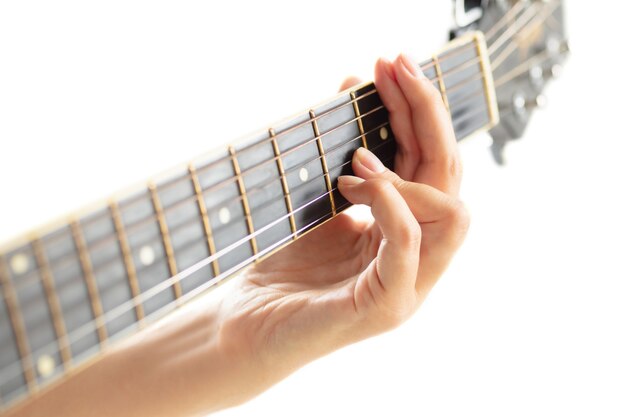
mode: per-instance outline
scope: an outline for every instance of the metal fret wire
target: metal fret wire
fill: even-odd
[[[377,111],[384,107],[380,106],[345,122],[319,135],[322,138],[356,121],[357,122]],[[483,78],[483,73],[474,74],[448,88],[445,93],[451,93],[472,82]],[[209,192],[216,191],[237,181],[236,177],[232,177],[212,185],[202,191],[203,195]],[[132,230],[158,218],[157,213],[146,217],[130,225],[125,226],[126,232],[131,232]],[[116,235],[107,235],[89,244],[90,251],[97,250],[100,246],[116,239]],[[18,289],[30,284],[34,280],[38,280],[34,270],[19,280],[21,281],[15,284]],[[281,153],[281,158],[302,148],[317,141],[317,136],[310,139]],[[321,115],[316,116],[316,119],[362,99],[378,91],[374,89],[359,97],[356,101],[355,99],[334,108]],[[164,208],[163,213],[170,213],[183,204],[197,198],[197,196],[191,196],[191,197],[181,200]],[[278,157],[275,157],[265,160],[241,172],[241,175],[245,175],[267,164],[277,161]],[[56,259],[50,264],[56,266],[63,265],[61,262],[71,261],[71,254],[67,254]],[[174,184],[186,179],[192,180],[190,175],[185,175],[179,179],[166,184],[158,189],[161,191]],[[463,96],[451,104],[451,106],[457,106],[465,103],[467,99],[473,98],[473,96]],[[311,122],[310,120],[295,126],[297,127],[306,125]],[[239,153],[261,143],[266,143],[261,141],[248,148],[242,149]],[[197,172],[201,172],[208,167],[206,166],[197,170]],[[126,208],[131,207],[133,203],[131,202]],[[215,165],[211,162],[208,166]],[[241,196],[235,198],[241,200]],[[313,161],[309,159],[306,163]],[[278,133],[276,137],[281,136]],[[447,71],[444,75],[448,75]]]
[[[280,181],[303,166],[315,161],[321,160],[321,156],[317,156],[306,160],[295,166],[285,171],[276,178],[271,178],[263,182],[248,190],[248,196],[261,192],[265,190],[276,181]],[[362,135],[356,137],[329,148],[325,154],[327,156],[332,154],[341,148],[351,143],[360,139]],[[483,91],[481,86],[470,94],[463,96],[455,105],[466,102],[473,98],[480,97]],[[461,123],[481,113],[484,110],[480,108],[476,111],[467,113],[454,120]],[[192,218],[170,229],[170,234],[187,226],[196,219]],[[180,201],[168,207],[168,209],[173,210],[183,203],[198,199],[195,195]],[[68,280],[61,285],[56,287],[59,291],[67,286],[74,283],[81,276],[76,276],[72,280]],[[363,133],[366,136],[389,124],[385,122]],[[126,228],[127,232],[149,220],[155,218],[152,216],[136,223],[131,226]],[[242,200],[242,196],[238,196],[224,202],[223,205],[228,205]],[[298,190],[307,184],[302,183],[290,189],[291,193]],[[375,112],[383,109],[382,105],[361,116],[366,116]],[[234,217],[231,221],[235,222],[245,218],[246,215]],[[269,201],[260,205],[257,209],[262,209],[274,201]],[[97,270],[107,266],[110,262],[106,262],[98,266]],[[325,177],[325,173],[310,179],[313,180]],[[343,164],[329,169],[335,170],[347,164]],[[217,228],[213,231],[213,235],[221,229]],[[20,288],[30,283],[29,281],[18,288]],[[97,249],[97,247],[92,247],[91,250]],[[186,246],[180,249],[185,250]]]
[[[90,332],[93,327],[89,322],[80,328],[75,330],[72,334],[68,335],[70,339],[73,340],[75,336],[73,333],[76,332],[80,332],[81,330]],[[327,155],[331,153],[337,149],[353,141],[361,139],[361,135],[354,138],[347,142],[337,145],[329,150],[326,154]],[[300,165],[292,168],[284,173],[286,174],[292,172],[301,167],[299,166],[305,165],[313,161],[322,158],[319,156],[315,158],[306,161]],[[463,98],[454,104],[457,105],[463,102],[468,98],[474,97],[479,95],[483,91],[479,89],[476,93],[461,97]],[[469,113],[462,116],[457,120],[462,120],[469,119],[477,114],[483,112],[480,108],[478,112]],[[375,131],[388,124],[388,122],[376,127],[365,133],[367,135]],[[161,286],[156,286],[145,292],[128,301],[130,302],[142,296],[142,294],[147,294],[152,290]],[[376,111],[380,110],[384,107],[380,106],[363,115],[360,117],[364,117]],[[352,161],[347,162],[331,169],[335,170],[344,166]],[[355,122],[351,120],[333,129],[333,131],[349,123]],[[104,316],[110,315],[110,314],[115,311],[120,307],[118,306],[109,312],[104,314]],[[256,187],[251,192],[259,191],[257,189],[267,185],[267,183]],[[259,233],[263,231],[268,227],[274,225],[273,222],[272,224],[260,230]],[[300,186],[295,187],[292,191],[299,189],[303,185],[298,185]],[[313,201],[317,201],[320,198],[327,194],[327,192]],[[176,230],[177,228],[184,227],[185,222],[183,224],[172,230]],[[298,209],[294,211],[294,213],[303,208],[307,206],[303,206]],[[115,317],[109,318],[109,321],[114,319],[118,317],[117,314]],[[319,178],[317,177],[321,178],[325,175],[323,174],[319,176],[312,179]],[[240,196],[232,200],[237,200],[241,199],[241,196]],[[268,183],[275,181],[277,179],[271,179]],[[99,324],[101,325],[96,324],[96,328],[104,324],[105,323]],[[45,347],[38,350],[39,351],[44,351]],[[223,255],[226,253],[220,253],[218,257]],[[324,133],[326,134],[331,133],[331,131]],[[265,203],[264,205],[260,206],[261,208],[268,203]],[[120,315],[126,312],[125,309]],[[79,338],[85,336],[86,334],[79,337]],[[168,283],[167,279],[164,283]],[[170,205],[169,209],[173,208]],[[203,191],[205,192],[211,188]],[[50,346],[54,344],[51,342]],[[38,353],[34,351],[33,355],[34,357],[34,353]],[[333,188],[331,191],[336,189]],[[99,319],[102,320],[101,316]],[[283,220],[282,218],[278,220]],[[240,243],[239,241],[235,243]],[[194,197],[190,198],[193,199]],[[312,202],[308,203],[311,204]],[[231,247],[227,248],[228,249]]]
[[[210,281],[204,285],[183,296],[184,297],[192,296],[191,293],[200,292],[209,287],[217,283],[218,278],[221,281],[224,277],[229,275],[233,271],[238,269],[255,260],[251,258],[232,268],[231,270],[224,272],[214,279]],[[179,282],[181,280],[207,265],[214,260],[210,257],[209,257],[195,265],[181,272],[163,283],[166,283],[175,279]],[[263,256],[270,251],[281,245],[285,241],[292,238],[291,235],[286,238],[275,244],[263,251],[256,255],[257,258]],[[255,232],[255,235],[261,233],[266,229],[273,226],[273,223]],[[322,220],[323,219],[318,219],[310,225],[308,225],[300,230],[304,230],[310,227],[314,224]],[[305,207],[310,204],[318,200],[315,200],[310,202],[296,210],[296,212],[301,209]],[[500,80],[508,76],[506,75],[496,80],[496,84],[501,84]],[[151,291],[152,289],[138,296],[140,298]],[[12,367],[14,365],[10,365],[5,368],[5,370]],[[191,269],[198,265],[201,265],[195,269]],[[218,254],[213,255],[222,256],[224,254]],[[158,285],[153,288],[161,287],[161,285]],[[327,194],[326,192],[323,196],[318,197],[318,199],[322,197]],[[69,339],[72,335],[71,334],[67,336]],[[510,72],[518,71],[516,69]],[[134,306],[134,303],[131,307],[131,310]],[[111,311],[114,311],[121,306],[120,306],[115,309]],[[531,59],[536,58],[534,55]],[[342,208],[345,206],[350,204],[347,204],[341,207]],[[526,62],[530,62],[529,58]],[[211,260],[208,262],[207,264],[207,260]],[[130,302],[135,300],[129,300]],[[350,104],[349,102],[345,104]],[[321,115],[317,117],[324,116]],[[384,146],[384,144],[379,146]],[[334,188],[331,192],[335,190]],[[239,243],[238,241],[234,243]],[[169,287],[171,285],[171,284],[167,286]],[[81,329],[80,327],[77,331]],[[507,80],[507,82],[509,81],[511,80]],[[229,249],[230,247],[225,249]],[[159,292],[157,291],[155,294]],[[507,73],[508,74],[511,72]],[[360,139],[360,134],[359,137]],[[280,219],[283,220],[285,219]]]
[[[289,213],[261,228],[253,233],[189,267],[170,278],[105,313],[100,319],[102,323],[106,324],[135,308],[136,304],[140,305],[163,291],[169,290],[175,283],[179,283],[184,279],[209,265],[216,260],[276,225],[288,218]],[[240,265],[244,266],[267,253],[281,244],[315,224],[324,220],[329,214],[332,218],[332,211],[300,229],[296,233],[292,233],[269,248],[254,255],[245,261],[215,277],[201,287],[213,286],[233,272],[237,270]],[[94,319],[71,332],[68,336],[69,340],[76,341],[89,334],[98,326],[98,322]],[[56,340],[31,353],[27,358],[32,360],[37,353],[49,350],[54,353],[58,351]],[[337,191],[337,188],[332,188],[292,212],[296,213],[327,196],[330,192]],[[160,314],[165,309],[175,306],[176,300],[171,302],[145,317],[146,320],[151,316]],[[21,364],[11,364],[0,370],[0,375],[5,372]],[[386,142],[371,150],[373,151],[393,142]],[[9,377],[16,376],[22,372],[9,374]],[[392,159],[395,155],[382,161],[387,162]],[[339,210],[351,204],[347,203],[341,206]],[[196,289],[182,296],[189,296]],[[137,323],[133,323],[128,328],[133,327]],[[341,166],[351,162],[348,161]]]
[[[125,304],[130,303],[130,307],[123,309],[124,303],[99,317],[99,325],[95,318],[92,322],[85,324],[71,333],[68,338],[73,341],[79,340],[93,331],[94,326],[97,328],[104,325],[109,321],[112,321],[128,311],[132,310],[136,303],[142,303],[156,295],[160,292],[169,289],[173,284],[174,279],[180,281],[208,264],[210,264],[220,257],[228,253],[240,245],[245,243],[252,237],[262,233],[268,229],[274,226],[292,214],[301,210],[319,200],[330,193],[328,191],[313,200],[295,210],[290,214],[288,214],[260,229],[254,233],[239,241],[234,243],[228,247],[208,258],[182,271],[177,275],[166,280],[154,287],[138,295],[132,299],[127,301]],[[482,112],[482,108],[477,111],[468,113],[460,117],[456,120],[464,121],[473,117]],[[349,141],[336,146],[330,149],[329,153],[351,142],[361,139],[361,134]],[[215,280],[224,275],[227,275],[234,270],[239,268],[235,267],[210,280],[210,283],[216,284]],[[285,239],[281,240],[282,243],[290,238],[311,226],[309,225],[291,234]],[[365,135],[367,135],[390,123],[386,122],[366,132]],[[348,161],[338,166],[331,169],[336,170],[352,162]],[[47,348],[57,344],[53,342],[37,351],[43,351]],[[386,145],[391,142],[386,142],[371,150],[374,151]],[[483,91],[480,90],[475,93],[464,98],[477,96]],[[305,162],[301,165],[305,165],[313,161],[321,157],[316,157]],[[194,269],[189,273],[188,270],[197,266],[199,264],[203,265],[199,268]],[[178,301],[184,303],[184,299],[189,293],[184,295]],[[291,191],[297,190],[305,184],[300,184]],[[317,176],[311,179],[323,178],[325,174]],[[301,167],[297,166],[285,172],[286,173]],[[251,262],[257,258],[253,256],[246,264]],[[259,252],[258,257],[264,256],[265,252]],[[265,203],[259,207],[260,209],[269,203]],[[336,188],[332,188],[330,192],[338,190]],[[145,296],[145,300],[136,300]],[[30,356],[34,356],[38,352],[33,352]],[[14,365],[10,365],[5,368],[10,368]],[[342,205],[338,210],[346,206]],[[160,310],[152,314],[158,314]],[[175,304],[175,301],[169,304]],[[145,318],[149,319],[150,315]],[[271,248],[275,248],[274,244]],[[1,374],[4,370],[0,370]],[[183,274],[183,277],[178,277]],[[168,308],[166,306],[161,308]],[[102,317],[106,318],[104,321]],[[77,340],[73,338],[78,337]],[[193,289],[192,292],[197,290]],[[270,181],[276,181],[274,179]],[[275,246],[281,246],[279,244]]]
[[[212,263],[228,253],[276,225],[287,218],[314,203],[338,189],[332,188],[311,201],[278,219],[212,255],[187,268],[176,275],[149,289],[109,311],[104,313],[102,317],[96,318],[78,328],[68,335],[68,339],[74,342],[88,335],[95,329],[115,319],[160,293],[179,283],[185,278]],[[157,315],[169,306],[175,307],[176,303],[184,303],[184,299],[189,293],[143,318],[148,320],[151,315]],[[214,281],[238,269],[236,266],[210,280],[211,285],[218,283]],[[279,242],[285,242],[312,225],[308,225],[285,237]],[[465,114],[459,120],[470,119],[480,113],[483,109]],[[54,348],[57,342],[53,342],[30,354],[32,358],[40,351],[45,351],[48,347]],[[245,264],[250,263],[264,255],[268,251],[262,251],[248,259]],[[390,122],[385,122],[365,133],[366,135],[388,125]],[[385,142],[380,145],[369,150],[376,151],[392,142]],[[351,160],[331,169],[335,170],[350,164]],[[331,211],[311,224],[317,223],[333,213]],[[362,139],[360,135],[339,146]],[[321,174],[311,179],[323,178],[326,174]],[[395,155],[382,161],[387,162],[392,159]],[[336,210],[339,211],[348,204],[344,204]],[[272,249],[281,245],[271,245]],[[304,184],[294,188],[295,191]],[[11,364],[5,368],[11,368]],[[136,325],[132,324],[128,328]],[[262,207],[269,203],[265,203]]]
[[[279,180],[298,169],[316,160],[321,160],[322,156],[317,156],[287,170],[282,174],[256,186],[248,191],[248,195],[263,191],[269,185],[278,179]],[[381,105],[353,119],[347,121],[335,127],[320,135],[320,138],[330,134],[354,122],[362,119],[385,108]],[[151,221],[158,220],[157,213],[146,217],[124,228],[127,234]],[[89,251],[97,251],[99,247],[116,239],[117,234],[111,234],[98,239],[90,245]],[[186,203],[199,198],[194,195],[176,202],[163,209],[163,213],[171,213]],[[466,103],[471,99],[480,95],[483,91],[482,86],[472,94],[462,96],[452,103],[452,107]],[[16,288],[22,288],[36,281],[37,277],[34,272],[22,278],[16,284]],[[211,191],[215,191],[234,182],[232,178],[213,185],[203,190],[203,195]],[[282,157],[316,141],[315,137],[286,151],[279,156]],[[71,253],[56,259],[51,264],[57,267],[64,266],[63,262],[68,262],[72,260]],[[479,73],[470,77],[466,80],[455,84],[454,87],[466,85],[470,82],[482,79],[483,75]],[[275,161],[278,157],[273,157],[242,172],[249,172],[258,168],[268,161]],[[331,147],[324,155],[330,154],[353,140]],[[226,205],[243,200],[240,195],[222,203]],[[189,224],[185,222],[170,230],[170,234]],[[106,262],[94,269],[100,269],[110,264]],[[377,129],[373,129],[365,133],[365,135],[372,133]],[[72,281],[68,280],[64,285],[69,285]],[[464,121],[464,117],[458,120]],[[81,277],[77,276],[74,280]]]

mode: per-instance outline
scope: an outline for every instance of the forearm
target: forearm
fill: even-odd
[[[236,392],[228,391],[235,385],[228,383],[231,364],[223,357],[219,339],[218,309],[214,306],[202,306],[168,318],[161,324],[149,328],[108,352],[102,358],[80,370],[63,382],[43,391],[33,400],[15,410],[10,416],[159,416],[192,415],[226,407],[237,402]]]

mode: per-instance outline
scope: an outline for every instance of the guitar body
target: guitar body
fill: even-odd
[[[365,83],[319,104],[299,113],[209,155],[199,157],[174,170],[31,233],[6,242],[0,251],[2,346],[0,353],[0,395],[6,409],[29,399],[94,360],[111,346],[250,264],[260,260],[340,213],[348,206],[336,189],[336,176],[350,172],[349,157],[358,146],[367,146],[393,169],[394,139],[385,111],[372,84]],[[471,5],[454,30],[454,42],[425,54],[422,66],[447,103],[459,141],[491,129],[497,160],[505,142],[520,137],[545,83],[544,75],[561,63],[565,52],[560,1],[538,6],[515,3],[505,8],[500,1]],[[249,50],[251,56],[231,62],[227,60],[204,87],[202,97],[222,97],[204,108],[212,117],[204,136],[228,138],[249,120],[255,127],[273,119],[267,114],[299,100],[291,95],[307,98],[320,87],[317,83],[302,89],[259,88],[261,97],[283,97],[276,106],[249,99],[250,86],[259,82],[254,65],[275,66],[275,74],[286,70],[266,53],[256,56]],[[156,171],[166,157],[183,158],[198,140],[164,140],[192,134],[185,126],[173,133],[173,125],[156,123],[167,133],[140,134],[137,143],[125,132],[122,140],[102,141],[87,145],[79,142],[77,132],[67,148],[73,162],[92,146],[107,146],[93,153],[108,162],[96,161],[86,183],[102,176],[98,171],[124,164],[115,161],[140,160],[137,169],[116,168],[112,178],[137,177],[137,172]],[[310,65],[321,72],[333,58],[327,58],[312,39],[296,43],[295,57],[310,56]],[[361,52],[376,36],[369,34],[345,42]],[[42,194],[24,205],[32,206],[36,200],[52,201],[44,179]],[[519,68],[522,75],[541,69],[541,79],[511,74]],[[138,95],[165,81],[155,76]],[[551,54],[526,68],[528,62],[548,49]],[[373,61],[367,52],[348,62]],[[316,77],[294,65],[286,71]],[[182,233],[183,221],[195,224],[193,231]],[[155,117],[137,110],[143,123]],[[188,116],[178,115],[176,126],[184,126]],[[172,206],[183,207],[180,215],[171,215]],[[74,190],[87,188],[77,178]],[[233,85],[221,84],[227,73]],[[490,29],[508,20],[507,24],[490,33]],[[543,28],[553,19],[554,31]],[[337,66],[330,73],[349,72]],[[134,114],[120,102],[126,116]],[[224,113],[236,114],[230,119],[221,118]],[[89,163],[76,162],[84,171]],[[357,21],[350,33],[359,32]],[[307,62],[297,58],[282,62]],[[535,21],[541,28],[528,28]],[[265,30],[263,24],[251,32]],[[243,68],[242,61],[254,62]],[[116,111],[109,109],[114,121]],[[104,131],[114,133],[108,125]]]

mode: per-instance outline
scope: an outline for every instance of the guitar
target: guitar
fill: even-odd
[[[394,135],[374,85],[366,82],[250,138],[214,154],[198,158],[176,172],[159,176],[146,186],[126,192],[95,208],[77,212],[64,223],[51,224],[38,232],[6,243],[0,249],[0,397],[5,410],[31,397],[96,359],[110,346],[254,262],[258,262],[346,209],[349,205],[337,191],[337,176],[351,173],[349,161],[354,150],[364,145],[393,169]],[[452,40],[443,50],[421,64],[425,74],[439,90],[451,116],[458,140],[488,129],[493,137],[493,154],[501,162],[504,144],[521,136],[535,107],[541,106],[544,83],[558,72],[568,48],[562,28],[562,2],[456,1],[455,8],[456,27],[451,31]]]

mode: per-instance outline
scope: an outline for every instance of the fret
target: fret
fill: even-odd
[[[135,308],[136,316],[140,326],[143,326],[143,320],[145,316],[143,305],[136,299],[140,293],[135,266],[125,230],[124,227],[119,207],[116,202],[110,202],[110,209],[122,255],[131,294]]]
[[[174,277],[178,272],[170,235],[165,217],[163,213],[163,208],[157,192],[156,186],[152,182],[148,187],[151,196],[153,207],[157,217],[160,232],[167,259],[170,277]],[[182,296],[181,286],[179,281],[175,281],[173,284],[174,295],[177,300]]]
[[[103,315],[104,313],[93,269],[86,242],[79,221],[74,221],[70,224],[73,239],[79,254],[79,258],[90,301],[93,316],[96,323],[98,337],[100,344],[104,345],[107,340],[107,333],[106,326]]]
[[[251,217],[249,204],[243,179],[241,176],[241,171],[234,147],[229,146],[229,151],[232,160],[233,168],[235,172],[245,216],[249,234],[254,234],[254,227],[252,217]],[[253,254],[256,255],[258,252],[257,242],[255,237],[253,237],[249,240]]]
[[[485,38],[483,34],[477,31],[474,38],[474,41],[479,59],[481,69],[484,88],[484,93],[487,100],[488,111],[490,119],[490,122],[488,128],[495,126],[499,123],[499,111],[496,97],[496,93],[490,59]]]
[[[361,114],[359,106],[357,97],[355,91],[350,91],[350,98],[352,102],[354,112],[356,116],[358,125],[359,131],[364,148],[368,149],[367,141],[363,125],[361,118]]]
[[[377,155],[385,164],[389,169],[393,169],[394,157],[396,146],[395,138],[389,122],[388,111],[382,105],[382,101],[377,92],[371,93],[375,87],[373,83],[370,83],[361,87],[355,91],[356,98],[359,98],[359,105],[362,116],[362,121],[369,149]]]
[[[332,211],[333,217],[336,213],[336,209],[332,187],[330,178],[328,172],[328,168],[322,140],[320,137],[318,123],[316,119],[315,113],[312,109],[309,113],[310,115],[311,121],[316,139],[317,144],[325,180]]]
[[[70,226],[64,226],[40,238],[35,245],[39,245],[41,250],[41,257],[46,263],[55,297],[59,305],[59,314],[62,318],[68,346],[72,358],[71,363],[75,365],[86,357],[92,351],[100,350],[100,343],[95,323],[89,291],[82,268],[79,255]],[[73,334],[79,329],[83,329],[77,334]]]
[[[365,131],[361,132],[362,122],[361,117],[356,121],[357,115],[350,103],[352,95],[346,93],[315,109],[315,113],[318,114],[317,123],[325,155],[325,160],[331,189],[336,189],[338,177],[342,175],[353,175],[352,165],[350,162],[355,151],[362,145]],[[348,202],[340,193],[333,193],[335,207],[342,207]]]
[[[169,239],[173,253],[173,258],[176,263],[177,270],[181,272],[210,256],[210,249],[207,245],[206,223],[209,220],[204,218],[199,211],[199,204],[205,207],[201,189],[199,188],[200,195],[197,194],[194,184],[195,170],[189,170],[189,166],[181,169],[165,181],[157,185],[158,193],[162,206],[164,220],[168,227]],[[215,276],[213,268],[206,267],[194,272],[176,282],[180,287],[180,291],[185,294],[193,290]],[[214,267],[217,262],[213,262]]]
[[[208,217],[212,229],[216,252],[219,253],[225,249],[230,247],[229,251],[220,255],[218,260],[220,272],[227,271],[253,256],[251,244],[246,239],[249,234],[249,230],[240,192],[239,183],[236,176],[230,153],[227,149],[225,152],[214,155],[212,159],[200,161],[196,164],[196,172],[201,186]],[[242,243],[233,247],[237,241]]]
[[[275,155],[275,150],[269,132],[265,132],[235,147],[239,167],[244,185],[247,192],[246,196],[255,230],[264,230],[256,235],[256,240],[258,251],[263,251],[280,241],[291,236],[292,230],[289,219],[290,214],[286,205],[283,184]]]
[[[440,63],[445,85],[447,86],[448,96],[454,129],[458,140],[462,139],[488,123],[489,116],[487,106],[487,102],[483,94],[474,94],[473,92],[482,90],[483,85],[481,64],[478,59],[478,52],[476,48],[468,47],[466,43],[454,48],[440,54]]]
[[[62,372],[64,364],[61,354],[61,348],[50,306],[48,297],[43,278],[37,262],[33,247],[30,243],[7,254],[6,258],[10,261],[9,266],[9,280],[12,280],[18,306],[19,306],[30,351],[30,355],[36,376],[37,385],[43,385],[51,381],[54,377]]]
[[[295,222],[295,218],[293,212],[293,208],[286,175],[282,160],[280,149],[276,138],[276,134],[273,128],[269,128],[269,134],[271,138],[272,145],[276,159],[277,167],[278,168],[284,195],[287,211],[289,215],[289,222],[294,241],[297,237],[297,231]]]
[[[194,164],[190,162],[188,169],[195,192],[198,208],[202,219],[204,230],[206,237],[209,257],[215,255],[216,251],[211,224],[208,215],[206,206],[202,192],[202,190],[196,171]],[[214,277],[217,277],[220,273],[218,261],[217,259],[211,263]]]
[[[138,326],[137,312],[134,307],[113,318],[106,318],[106,313],[123,304],[130,303],[133,298],[121,244],[116,229],[112,210],[107,206],[78,221],[85,243],[87,254],[91,263],[99,297],[104,315],[105,329],[109,340],[117,338]]]
[[[3,296],[3,303],[6,308],[10,323],[10,329],[15,340],[15,344],[7,346],[3,344],[0,353],[0,365],[3,369],[10,364],[18,360],[21,366],[22,372],[14,375],[8,375],[0,374],[0,394],[5,400],[9,400],[22,394],[27,390],[31,392],[37,391],[37,383],[32,360],[31,351],[28,340],[23,316],[19,306],[18,298],[13,284],[10,278],[8,268],[4,258],[0,255],[0,284]],[[8,345],[12,339],[11,334],[7,331],[6,342]],[[8,373],[13,369],[9,368]],[[14,345],[15,349],[11,349]]]
[[[10,313],[5,303],[6,299],[4,296],[0,296],[0,407],[3,403],[8,403],[17,398],[28,393],[28,386],[24,372],[26,369],[22,361],[10,318]],[[2,285],[0,280],[0,291]]]
[[[33,240],[33,249],[38,266],[41,272],[41,277],[48,304],[50,310],[55,331],[57,336],[57,340],[59,347],[64,368],[69,369],[72,359],[67,332],[64,321],[58,296],[55,289],[51,271],[40,239]]]
[[[434,54],[432,60],[436,74],[438,84],[441,95],[444,103],[449,113],[450,111],[450,107],[447,94],[446,89],[438,56]]]
[[[291,200],[295,226],[300,235],[308,229],[310,224],[320,218],[321,214],[332,213],[330,199],[326,196],[328,191],[317,145],[317,141],[309,113],[304,113],[287,122],[275,126],[276,140],[279,149]]]
[[[155,210],[151,191],[147,188],[119,201],[120,220],[125,233],[130,257],[134,266],[139,295],[168,280],[171,276],[158,216]],[[176,299],[176,294],[174,286],[170,286],[147,298],[140,300],[146,318],[156,312],[163,313],[165,307],[170,307]]]

